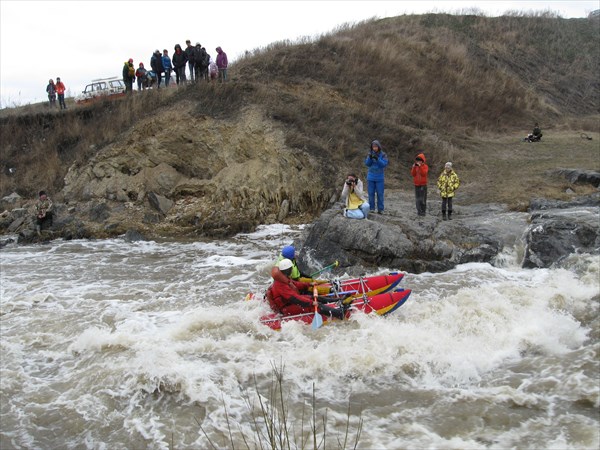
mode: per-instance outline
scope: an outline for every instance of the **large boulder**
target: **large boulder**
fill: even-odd
[[[356,220],[343,217],[341,212],[342,204],[337,204],[324,212],[307,230],[299,243],[300,249],[298,258],[301,269],[306,273],[311,273],[319,269],[321,264],[327,264],[336,260],[340,263],[338,272],[356,275],[382,267],[415,273],[447,271],[459,264],[470,262],[493,262],[505,246],[513,246],[519,241],[526,226],[527,214],[508,212],[502,205],[479,205],[465,206],[455,209],[454,220],[443,221],[439,212],[439,202],[433,201],[429,203],[430,211],[426,217],[418,217],[411,200],[392,199],[386,201],[386,213],[382,215],[372,214],[365,220]]]
[[[532,203],[531,223],[526,233],[526,246],[523,267],[530,268],[545,268],[561,262],[565,258],[573,253],[587,253],[596,254],[600,253],[600,194],[596,193],[590,196],[583,197],[572,202],[565,202],[538,200]]]

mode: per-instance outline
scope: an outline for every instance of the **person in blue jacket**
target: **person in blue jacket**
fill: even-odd
[[[388,160],[387,156],[383,151],[380,142],[377,140],[372,140],[369,153],[365,160],[365,164],[368,168],[367,178],[368,186],[368,194],[370,209],[371,212],[375,212],[375,205],[377,205],[377,212],[382,215],[384,211],[384,172],[385,168],[388,164]],[[375,204],[375,195],[377,197],[377,201]]]

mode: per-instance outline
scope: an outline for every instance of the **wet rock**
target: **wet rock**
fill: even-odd
[[[150,192],[148,195],[148,199],[151,206],[158,211],[164,215],[166,215],[173,206],[174,202],[167,198],[154,192]]]
[[[279,222],[283,222],[289,213],[289,201],[285,198],[282,202],[279,210],[278,219]]]
[[[127,230],[124,237],[125,241],[128,242],[146,241],[147,239],[139,232],[135,230]]]
[[[96,222],[103,222],[110,217],[110,210],[109,206],[105,203],[100,203],[92,206],[89,211],[89,220]]]
[[[576,202],[570,209],[563,204],[560,208],[546,209],[534,212],[531,217],[531,224],[526,233],[526,246],[523,267],[528,268],[546,268],[558,263],[568,256],[573,253],[585,253],[598,254],[600,250],[600,207],[580,206]]]
[[[25,221],[25,217],[21,217],[16,219],[8,226],[8,231],[9,233],[13,233],[17,231],[23,225]]]
[[[340,264],[338,272],[356,275],[381,267],[418,273],[426,271],[437,272],[449,270],[459,264],[470,262],[492,262],[506,245],[515,245],[525,228],[527,215],[523,213],[510,213],[500,205],[476,205],[461,208],[461,215],[451,221],[442,221],[437,212],[421,218],[409,210],[415,206],[409,201],[394,200],[386,203],[386,215],[372,214],[365,220],[354,220],[343,217],[341,213],[342,205],[338,204],[326,211],[308,228],[300,243],[299,260],[300,268],[308,273],[318,270],[315,261],[329,263],[337,260]],[[499,218],[503,216],[510,216],[510,223]]]
[[[596,187],[600,187],[600,173],[595,171],[575,169],[559,169],[554,172],[558,175],[562,176],[567,179],[570,183],[575,184],[577,183],[582,184],[590,184]]]

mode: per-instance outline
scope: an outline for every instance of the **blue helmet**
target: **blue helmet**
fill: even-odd
[[[295,258],[295,250],[294,246],[293,246],[289,245],[291,246],[286,246],[282,249],[281,254],[283,257],[291,260]]]

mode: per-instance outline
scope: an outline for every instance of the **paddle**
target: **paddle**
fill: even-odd
[[[315,311],[311,326],[314,331],[323,325],[323,320],[321,316],[318,312],[318,290],[316,285],[314,285],[313,288],[313,302],[315,309]]]
[[[315,272],[308,277],[313,278],[317,275],[325,271],[338,266],[339,264],[340,263],[336,260],[335,262],[323,268],[316,272]]]

